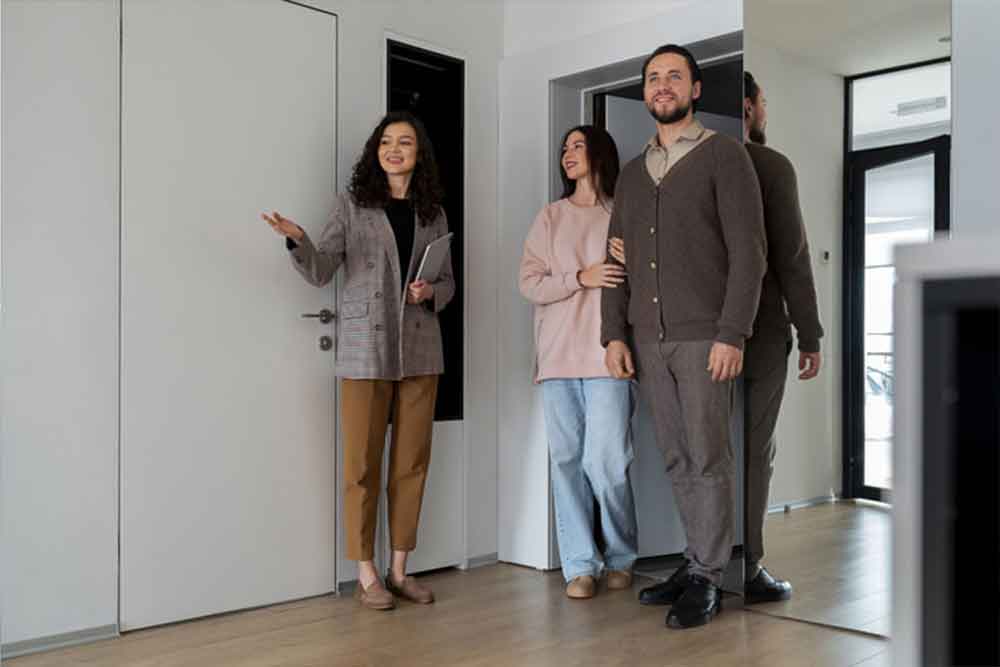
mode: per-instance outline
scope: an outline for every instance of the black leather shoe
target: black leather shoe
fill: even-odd
[[[701,576],[691,574],[688,578],[688,583],[679,599],[675,602],[666,617],[666,625],[672,628],[690,628],[707,624],[720,613],[722,593],[720,588]]]
[[[643,589],[639,592],[639,603],[645,605],[670,605],[677,601],[683,592],[688,580],[688,567],[686,562],[682,567],[675,571],[668,580]]]
[[[787,600],[791,598],[792,592],[792,585],[787,581],[775,579],[765,568],[761,567],[757,575],[751,580],[745,582],[745,601],[749,604]]]

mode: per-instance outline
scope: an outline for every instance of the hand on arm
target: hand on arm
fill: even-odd
[[[577,272],[577,279],[580,284],[587,288],[616,288],[624,282],[626,276],[625,269],[615,264],[601,263],[596,263],[585,269]]]
[[[610,255],[618,262],[624,266],[626,263],[626,257],[624,243],[624,239],[617,237],[610,237],[608,243],[608,250]]]

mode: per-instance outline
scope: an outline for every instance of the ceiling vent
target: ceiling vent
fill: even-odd
[[[947,108],[947,96],[939,96],[899,103],[893,113],[901,117],[925,113]]]

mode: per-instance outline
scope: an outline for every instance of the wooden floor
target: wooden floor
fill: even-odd
[[[794,595],[790,601],[755,605],[753,610],[887,636],[890,631],[891,594],[890,585],[891,514],[887,508],[851,503],[836,503],[794,510],[789,513],[769,515],[765,525],[765,564],[776,576],[787,579],[794,585]]]
[[[325,597],[126,634],[115,640],[4,661],[9,667],[115,666],[158,667],[201,666],[223,667],[361,665],[554,665],[560,667],[575,665],[796,666],[888,666],[886,640],[739,610],[724,611],[710,626],[682,631],[666,629],[663,609],[641,607],[635,600],[636,590],[609,592],[602,588],[596,599],[575,602],[564,597],[560,575],[500,564],[465,572],[452,570],[425,578],[438,594],[438,602],[426,608],[408,603],[391,612],[362,611],[353,599]]]

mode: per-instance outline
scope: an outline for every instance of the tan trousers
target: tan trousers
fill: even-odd
[[[386,432],[391,409],[393,423],[387,489],[390,541],[393,550],[410,551],[414,550],[425,482],[430,460],[433,419],[439,375],[408,377],[400,381],[343,379],[341,386],[341,418],[344,441],[344,515],[348,558],[352,560],[373,560],[382,463]]]

